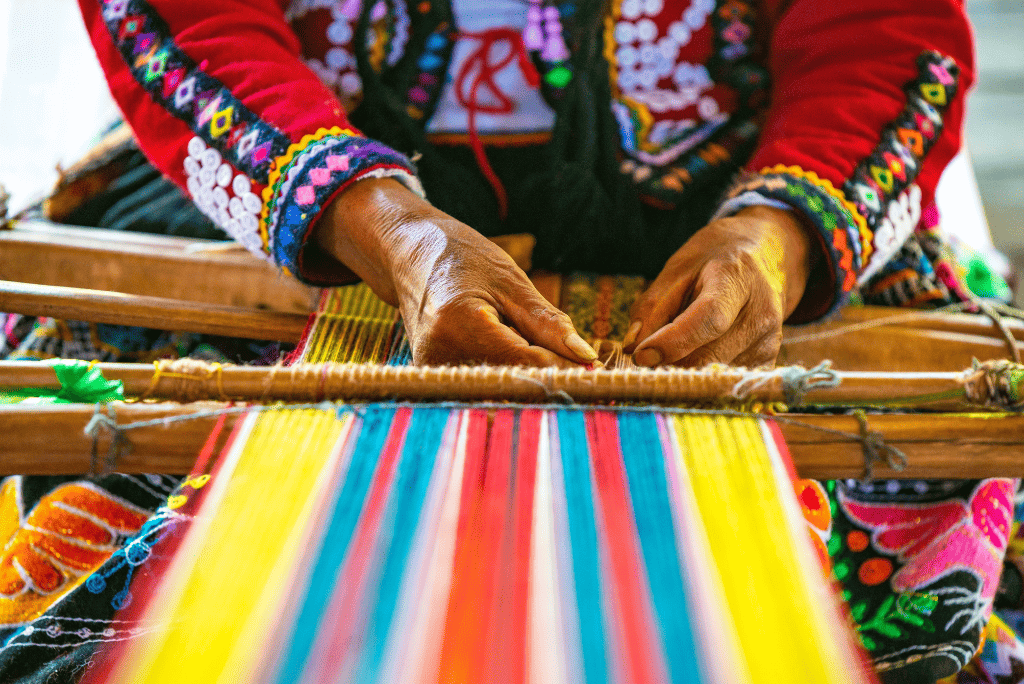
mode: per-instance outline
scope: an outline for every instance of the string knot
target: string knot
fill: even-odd
[[[777,379],[781,381],[783,395],[787,404],[794,405],[801,405],[804,397],[809,390],[817,388],[830,388],[838,386],[841,381],[836,371],[831,368],[831,361],[826,360],[811,369],[806,369],[801,366],[786,366],[777,368],[771,371],[747,371],[732,389],[732,397],[744,401],[772,381]]]
[[[901,450],[886,443],[882,434],[869,428],[865,412],[860,408],[851,413],[857,419],[860,430],[860,439],[864,455],[864,470],[861,481],[868,482],[872,480],[875,464],[883,464],[892,471],[899,472],[906,468],[908,461],[906,456]]]
[[[125,432],[117,423],[115,408],[111,405],[106,405],[109,415],[103,411],[105,405],[97,403],[92,417],[85,427],[83,432],[92,439],[90,466],[90,476],[94,478],[114,472],[119,461],[131,451],[132,445]],[[108,431],[111,436],[102,470],[99,467],[99,443],[101,432]]]
[[[1006,360],[992,360],[980,362],[975,358],[971,369],[966,372],[963,381],[964,391],[969,401],[978,405],[1006,410],[1021,410],[1024,406],[1021,396],[1021,389],[1024,384],[1024,365]]]

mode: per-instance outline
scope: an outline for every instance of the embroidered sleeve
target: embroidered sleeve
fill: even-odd
[[[299,59],[299,42],[287,24],[278,0],[79,0],[83,16],[113,94],[146,155],[163,172],[185,189],[203,212],[246,247],[302,279],[302,249],[317,218],[331,198],[354,181],[369,176],[393,176],[421,195],[423,191],[408,158],[366,137],[349,125],[340,102]]]
[[[923,4],[907,0],[866,0],[854,2],[819,3],[808,0],[766,0],[761,4],[771,30],[767,62],[772,79],[772,100],[760,140],[745,173],[726,194],[726,202],[737,202],[747,192],[780,201],[799,211],[819,235],[831,282],[812,281],[795,317],[797,322],[816,319],[838,308],[857,284],[862,283],[892,258],[916,227],[923,207],[930,205],[941,172],[960,146],[963,93],[973,80],[973,50],[969,27],[958,1],[946,0]]]

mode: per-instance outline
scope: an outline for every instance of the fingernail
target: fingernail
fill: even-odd
[[[635,343],[638,335],[642,327],[642,321],[633,321],[630,326],[623,341],[623,346],[629,346]]]
[[[597,360],[598,356],[595,350],[582,339],[577,333],[574,332],[567,335],[563,340],[564,344],[575,354],[579,357],[589,361]]]
[[[663,356],[657,349],[651,348],[647,348],[641,350],[634,355],[634,362],[638,365],[646,367],[654,367],[661,363]]]

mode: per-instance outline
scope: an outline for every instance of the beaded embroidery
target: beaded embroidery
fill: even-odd
[[[844,186],[845,194],[854,201],[874,235],[875,257],[866,264],[858,282],[864,283],[890,260],[911,234],[920,217],[920,190],[914,183],[925,157],[942,132],[943,126],[942,112],[955,95],[958,88],[959,68],[952,59],[929,50],[918,58],[919,77],[906,86],[907,105],[901,114],[883,131],[879,145],[856,169]],[[911,221],[904,220],[908,214],[918,218]]]
[[[328,200],[352,182],[360,178],[394,176],[422,197],[423,191],[410,162],[403,156],[380,143],[356,135],[353,129],[335,127],[329,130],[320,128],[315,135],[306,135],[300,142],[290,146],[285,154],[275,160],[267,186],[263,191],[263,210],[260,223],[260,236],[266,249],[280,266],[293,273],[301,273],[299,260],[301,249],[313,224]]]
[[[141,0],[103,0],[102,15],[115,45],[137,83],[172,115],[186,123],[204,143],[219,151],[223,158],[258,182],[266,182],[271,160],[284,153],[290,143],[286,135],[258,118],[219,81],[205,73],[206,63],[197,64],[174,43],[167,25],[147,1]]]

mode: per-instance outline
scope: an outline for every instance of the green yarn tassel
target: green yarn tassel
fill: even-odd
[[[85,361],[75,360],[59,360],[51,365],[61,386],[60,390],[51,390],[36,388],[17,390],[8,390],[0,393],[0,403],[20,403],[30,399],[35,403],[67,404],[72,403],[102,403],[124,399],[123,385],[122,381],[111,381],[106,379],[99,368]]]

